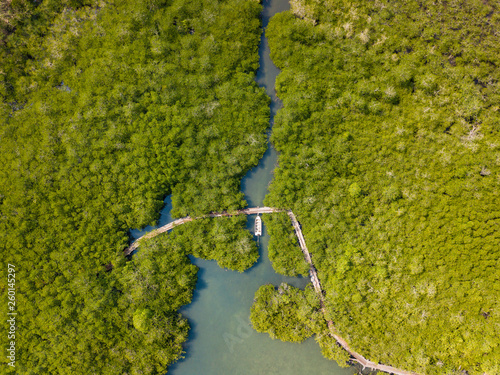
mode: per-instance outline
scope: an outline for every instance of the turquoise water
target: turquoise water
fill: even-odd
[[[258,333],[251,328],[249,314],[255,292],[261,285],[268,283],[279,285],[282,281],[303,288],[309,279],[285,277],[275,273],[267,256],[268,235],[264,233],[260,240],[261,257],[258,263],[248,271],[241,273],[220,269],[215,262],[192,258],[193,263],[199,267],[198,280],[192,303],[180,311],[187,317],[191,326],[190,336],[185,346],[185,358],[169,368],[169,374],[178,375],[229,375],[233,374],[244,375],[270,374],[285,375],[313,374],[348,375],[355,373],[354,369],[343,369],[322,357],[319,347],[312,338],[301,344],[283,342],[271,339],[267,334]]]
[[[329,361],[322,357],[319,347],[312,338],[301,344],[283,342],[271,339],[267,334],[258,333],[251,328],[249,318],[250,310],[256,290],[263,284],[270,283],[277,285],[284,281],[303,289],[309,279],[284,277],[275,273],[267,256],[267,247],[269,238],[264,227],[264,232],[259,244],[260,258],[257,264],[244,273],[224,270],[218,267],[215,262],[192,258],[193,263],[199,267],[198,280],[192,303],[181,310],[182,314],[188,318],[191,328],[189,339],[185,345],[185,358],[169,368],[169,375],[243,375],[247,374],[284,375],[314,374],[345,375],[355,373],[353,368],[345,369],[338,367],[335,362]],[[249,206],[263,206],[263,201],[277,161],[277,154],[273,147],[269,147],[258,166],[251,170],[243,179],[241,185]],[[274,91],[274,82],[279,71],[270,60],[268,43],[263,34],[260,50],[260,67],[256,78],[259,85],[265,87],[268,94],[272,99],[271,110],[271,125],[276,111],[282,106]],[[263,1],[265,7],[262,16],[264,28],[272,14],[288,9],[288,1],[280,0]],[[169,203],[167,198],[162,222],[168,221]],[[254,218],[249,216],[247,226],[251,228]]]

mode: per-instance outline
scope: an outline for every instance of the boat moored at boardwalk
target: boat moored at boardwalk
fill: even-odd
[[[255,220],[254,231],[255,236],[261,236],[262,234],[262,221],[259,214],[256,218]]]

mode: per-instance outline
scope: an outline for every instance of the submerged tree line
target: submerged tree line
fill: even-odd
[[[272,18],[266,33],[270,41],[271,57],[282,71],[277,80],[277,93],[284,105],[275,118],[272,140],[280,153],[279,166],[265,202],[269,206],[291,209],[299,219],[326,295],[327,313],[352,348],[370,360],[426,374],[495,374],[500,372],[500,246],[500,188],[499,40],[500,15],[497,3],[485,1],[394,1],[292,0],[290,10]],[[267,288],[259,294],[271,302],[265,311],[269,313],[278,301]]]
[[[18,325],[16,368],[8,368],[1,357],[6,373],[29,374],[163,374],[170,363],[182,356],[182,345],[188,334],[188,323],[176,311],[189,302],[196,279],[196,267],[191,264],[186,254],[217,260],[221,266],[241,270],[253,264],[259,255],[242,218],[224,218],[187,225],[173,234],[149,241],[132,261],[125,260],[121,252],[128,244],[128,230],[154,223],[165,195],[172,194],[174,216],[200,216],[211,211],[232,210],[246,206],[239,188],[242,175],[259,160],[266,148],[266,131],[269,120],[269,99],[254,81],[261,30],[259,3],[252,0],[196,1],[172,0],[107,1],[95,0],[35,1],[21,0],[1,4],[0,67],[0,242],[2,246],[2,264],[16,265]],[[6,279],[0,280],[0,290],[7,292]]]

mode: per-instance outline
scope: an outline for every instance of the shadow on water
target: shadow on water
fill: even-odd
[[[277,155],[274,148],[269,147],[266,151],[259,165],[253,168],[247,174],[241,181],[241,188],[244,193],[245,191],[245,199],[249,207],[264,206],[263,200],[265,195],[268,192],[268,188],[270,181],[265,177],[272,176],[274,168],[276,167],[277,159]],[[254,194],[249,194],[248,192],[252,192]]]
[[[164,205],[160,212],[160,216],[156,226],[147,226],[141,229],[132,229],[129,231],[129,235],[132,240],[134,240],[155,229],[162,226],[167,224],[173,220],[170,214],[172,207],[171,194],[164,199]]]
[[[201,291],[207,288],[207,284],[204,278],[206,271],[203,267],[198,267],[197,278],[195,289],[193,293],[191,304],[196,303],[199,298],[200,294]],[[190,255],[188,256],[192,264],[196,264],[196,259],[194,256]],[[185,306],[183,307],[182,307],[180,312],[182,313],[182,310],[186,308],[186,306]]]
[[[198,336],[197,332],[198,328],[198,323],[191,319],[187,319],[189,324],[189,332],[187,340],[183,345],[183,350],[184,352],[179,360],[168,367],[168,373],[173,373],[177,367],[182,365],[183,362],[187,361],[192,359],[192,352],[191,347]],[[180,312],[182,313],[182,309]]]
[[[176,368],[184,362],[192,358],[192,356],[190,348],[195,341],[198,335],[198,322],[194,319],[188,319],[189,327],[190,327],[188,336],[187,341],[183,344],[183,348],[184,352],[183,357],[169,367],[168,372],[174,372]],[[182,307],[179,311],[185,318],[184,313],[187,308],[198,301],[203,290],[207,288],[207,284],[204,278],[206,271],[203,267],[198,267],[197,277],[197,281],[193,293],[192,300],[190,304]],[[191,263],[195,264],[196,258],[190,255],[189,256]]]
[[[258,165],[250,170],[244,177],[241,182],[241,188],[245,195],[245,199],[249,206],[263,206],[263,201],[265,196],[268,192],[268,186],[272,179],[273,175],[273,171],[277,164],[277,153],[273,146],[270,144],[269,139],[274,122],[274,118],[278,110],[282,107],[282,103],[277,96],[275,90],[275,80],[280,71],[274,64],[270,57],[270,51],[268,41],[265,35],[265,30],[271,17],[275,14],[289,9],[288,1],[282,0],[264,0],[263,3],[264,8],[261,15],[264,31],[261,36],[261,40],[259,48],[259,68],[256,73],[256,81],[260,87],[265,88],[267,95],[271,98],[270,107],[270,125],[268,129],[268,147],[261,160]]]

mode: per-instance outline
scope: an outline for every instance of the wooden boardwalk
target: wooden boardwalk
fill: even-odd
[[[324,293],[310,254],[307,248],[300,224],[291,210],[284,210],[268,207],[253,207],[232,212],[212,213],[208,215],[194,218],[188,217],[178,219],[152,231],[135,240],[129,247],[124,250],[124,255],[130,255],[133,251],[139,247],[141,240],[151,238],[168,231],[179,225],[201,218],[212,217],[219,217],[241,215],[261,214],[265,213],[286,212],[291,220],[302,251],[305,259],[310,267],[310,278],[316,292],[320,298],[321,310],[326,317],[326,311],[324,301]],[[351,360],[359,363],[365,368],[370,368],[374,370],[390,373],[397,375],[420,375],[417,373],[408,371],[377,363],[370,361],[357,352],[353,351],[343,338],[339,336],[332,320],[326,320],[332,337],[352,356]]]
[[[399,375],[419,375],[416,373],[398,369],[391,366],[379,364],[368,360],[360,354],[352,350],[345,340],[337,334],[333,321],[329,320],[326,320],[332,337],[336,340],[338,344],[344,348],[351,356],[353,361],[360,363],[365,368],[370,368],[376,370]],[[311,281],[320,299],[321,310],[325,317],[326,315],[326,311],[324,301],[324,294],[314,265],[310,254],[307,248],[305,240],[302,233],[300,225],[292,211],[290,209],[287,213],[291,220],[302,251],[306,260],[310,267],[310,273]]]
[[[212,213],[205,216],[199,217],[194,218],[188,217],[181,218],[167,224],[150,232],[135,240],[129,247],[124,250],[124,255],[129,255],[135,250],[139,247],[141,240],[151,238],[168,231],[179,225],[198,219],[202,218],[211,217],[219,217],[241,215],[248,215],[257,214],[278,212],[282,212],[284,210],[281,210],[269,207],[253,207],[232,212]]]
[[[287,213],[291,220],[303,254],[306,261],[310,267],[310,275],[311,281],[316,291],[320,297],[322,306],[323,306],[323,293],[319,279],[317,275],[317,272],[312,262],[311,256],[307,248],[301,229],[300,225],[295,216],[290,209]]]

